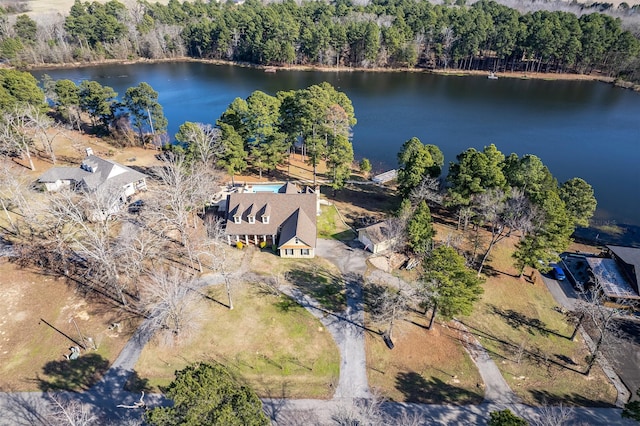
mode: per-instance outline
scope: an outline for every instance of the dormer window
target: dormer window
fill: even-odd
[[[241,216],[239,215],[235,215],[234,218],[234,223],[236,224],[240,224],[241,222]]]
[[[262,223],[265,224],[269,224],[271,208],[269,204],[265,204],[263,208],[261,210],[261,215]]]
[[[252,205],[250,205],[246,212],[248,223],[253,224],[255,223],[255,207],[252,203]]]

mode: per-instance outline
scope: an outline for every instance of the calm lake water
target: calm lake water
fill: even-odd
[[[505,155],[512,153],[538,155],[560,182],[578,176],[588,181],[594,188],[599,203],[595,220],[640,225],[640,95],[602,83],[579,81],[553,81],[510,79],[490,80],[483,76],[471,77],[440,76],[420,73],[389,73],[282,71],[267,73],[257,69],[196,63],[162,63],[158,64],[114,65],[86,68],[33,71],[37,79],[46,73],[55,79],[67,78],[78,82],[84,79],[95,80],[112,87],[121,95],[129,88],[145,80],[156,90],[169,122],[169,132],[172,137],[183,122],[190,121],[213,124],[235,97],[246,97],[257,89],[273,95],[279,90],[292,90],[327,81],[348,95],[353,103],[358,123],[354,129],[353,145],[357,158],[368,157],[377,171],[395,168],[397,152],[404,141],[416,135],[422,142],[438,145],[445,155],[445,164],[455,160],[455,156],[469,147],[480,149],[493,142]]]

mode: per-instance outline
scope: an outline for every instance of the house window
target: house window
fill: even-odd
[[[298,237],[295,237],[295,244],[299,244],[299,240]]]
[[[310,252],[309,249],[301,249],[301,254],[307,256],[311,253]]]
[[[294,253],[294,249],[285,249],[285,255],[287,255],[292,256]]]
[[[234,216],[234,223],[236,224],[240,224],[241,222],[241,217],[239,216]]]
[[[254,224],[255,222],[255,216],[248,216],[248,221],[250,224]]]
[[[262,216],[262,222],[265,224],[269,224],[269,216]]]

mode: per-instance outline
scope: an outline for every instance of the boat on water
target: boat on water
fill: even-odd
[[[274,67],[268,67],[264,69],[264,72],[269,73],[274,73],[278,70]]]
[[[494,72],[492,72],[488,75],[488,79],[495,80],[499,79],[498,78],[498,76],[496,76]]]

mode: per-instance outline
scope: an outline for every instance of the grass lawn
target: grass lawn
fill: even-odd
[[[152,387],[167,385],[173,379],[175,371],[183,368],[190,362],[215,360],[225,365],[253,387],[261,397],[294,398],[328,398],[332,396],[339,373],[339,352],[330,335],[312,315],[284,296],[280,297],[262,292],[257,286],[241,283],[233,289],[234,309],[230,310],[213,301],[207,303],[207,320],[201,332],[188,343],[171,348],[164,347],[152,342],[145,348],[136,366],[137,374]],[[213,299],[224,302],[227,297],[223,287],[210,287],[209,296]]]
[[[345,286],[337,267],[328,261],[318,257],[311,259],[283,259],[266,250],[254,253],[251,264],[251,270],[260,276],[264,276],[264,280],[272,279],[272,275],[279,275],[289,283],[315,299],[326,309],[332,312],[342,312],[346,307]]]
[[[425,329],[428,319],[421,315],[415,314],[394,326],[393,337],[394,349],[388,349],[381,337],[373,333],[366,333],[366,348],[369,385],[390,400],[423,403],[443,403],[458,404],[479,403],[483,400],[482,380],[475,365],[459,341],[458,331],[437,322],[431,331]]]
[[[485,293],[470,317],[460,319],[488,350],[512,388],[525,402],[530,404],[559,403],[593,406],[606,406],[615,402],[616,391],[599,368],[594,367],[588,378],[579,372],[586,370],[585,357],[589,352],[579,335],[575,343],[564,336],[571,336],[573,329],[559,309],[539,276],[533,284],[526,280],[514,277],[516,271],[511,264],[512,242],[505,241],[494,248],[486,273],[490,274],[484,286]]]
[[[322,214],[317,219],[317,230],[318,238],[344,240],[350,240],[355,238],[355,233],[347,226],[344,223],[341,219],[339,214],[335,206],[331,205],[332,206],[321,206]]]
[[[0,389],[15,391],[30,391],[54,389],[84,390],[94,384],[113,361],[137,326],[137,322],[126,319],[109,307],[88,302],[63,280],[42,274],[37,270],[21,269],[5,260],[0,260],[0,291],[3,296],[3,302],[0,306]],[[98,349],[82,350],[80,358],[74,361],[65,360],[64,354],[70,354],[69,348],[84,343],[89,346],[83,338],[92,338]],[[121,322],[120,331],[108,329],[112,322]]]

